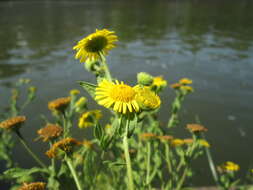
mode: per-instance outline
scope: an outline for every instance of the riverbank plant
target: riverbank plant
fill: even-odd
[[[109,53],[116,45],[118,38],[115,32],[104,29],[98,30],[79,41],[73,48],[76,52],[75,58],[79,60],[88,72],[93,73],[96,80],[95,84],[85,81],[77,81],[85,91],[71,90],[68,95],[53,100],[48,103],[48,109],[52,116],[50,120],[43,115],[44,126],[39,129],[35,129],[30,126],[31,130],[37,131],[37,137],[35,142],[42,141],[47,148],[44,158],[39,158],[33,151],[31,145],[27,143],[27,138],[21,129],[26,128],[28,117],[24,116],[23,109],[32,102],[35,97],[36,88],[31,86],[27,87],[27,97],[24,104],[20,100],[20,86],[28,86],[29,80],[25,79],[20,80],[13,90],[8,109],[1,115],[0,132],[1,139],[0,144],[0,159],[5,165],[6,171],[0,176],[1,180],[9,181],[11,185],[11,190],[92,190],[127,190],[176,190],[193,188],[192,180],[195,173],[194,163],[202,156],[207,156],[209,166],[217,187],[224,190],[234,189],[249,189],[253,179],[253,171],[249,170],[247,177],[247,183],[238,179],[237,174],[240,167],[235,163],[228,161],[218,166],[214,164],[211,154],[211,145],[205,138],[204,134],[209,130],[197,121],[183,126],[180,112],[184,102],[190,94],[194,93],[193,80],[184,77],[175,83],[169,82],[161,76],[154,76],[145,72],[138,73],[135,85],[130,85],[126,82],[114,77],[106,58]],[[31,168],[23,168],[21,164],[15,162],[13,148],[15,144],[15,135],[29,156],[33,158],[37,165]],[[175,97],[170,106],[166,108],[168,117],[166,123],[159,121],[159,108],[165,104],[160,97],[165,88],[170,88]],[[179,127],[184,128],[189,136],[183,138],[174,135],[174,130]],[[89,108],[89,103],[85,93],[89,95],[101,108],[94,110]],[[91,135],[76,139],[72,133],[77,130]]]

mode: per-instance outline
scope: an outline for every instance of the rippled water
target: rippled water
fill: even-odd
[[[30,106],[26,113],[29,118],[28,126],[22,130],[42,156],[46,149],[42,144],[32,142],[36,135],[35,131],[43,124],[38,113],[48,114],[47,102],[57,97],[67,95],[69,89],[78,88],[77,80],[95,81],[93,76],[85,71],[82,66],[74,58],[73,46],[77,41],[97,28],[106,28],[116,31],[120,41],[117,48],[110,54],[108,62],[114,76],[131,84],[135,84],[137,72],[144,71],[149,72],[154,75],[163,75],[170,84],[183,77],[190,77],[194,82],[195,93],[187,98],[183,112],[184,123],[194,122],[197,114],[201,121],[209,130],[207,137],[212,145],[215,159],[217,163],[229,160],[239,163],[244,171],[248,166],[253,157],[251,150],[253,141],[250,136],[253,132],[252,123],[253,105],[252,101],[253,93],[253,16],[252,12],[253,2],[245,0],[239,1],[209,1],[197,0],[193,1],[137,0],[130,3],[126,1],[97,1],[85,2],[62,1],[54,2],[46,1],[42,3],[36,2],[0,2],[0,85],[1,107],[5,104],[9,95],[8,90],[13,82],[22,77],[31,78],[34,84],[39,87],[38,97],[34,104]],[[198,185],[211,184],[210,176],[205,158],[196,165],[198,169],[196,180]],[[173,100],[173,92],[169,88],[164,94],[161,115],[163,122],[167,120],[169,103]],[[22,149],[16,148],[17,159],[23,167],[29,167],[33,164]],[[187,137],[182,127],[177,132],[178,137]],[[94,103],[90,103],[93,108]]]

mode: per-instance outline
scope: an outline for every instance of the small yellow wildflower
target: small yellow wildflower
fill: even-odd
[[[96,123],[102,116],[102,114],[100,110],[91,110],[93,111],[88,111],[82,114],[80,118],[79,117],[79,122],[78,124],[79,128],[85,128],[90,127],[96,124]]]
[[[80,94],[80,91],[77,89],[73,89],[70,91],[70,95],[74,96]]]
[[[152,133],[143,133],[141,134],[140,135],[140,139],[145,140],[149,140],[154,139],[158,136]]]
[[[161,136],[158,136],[156,137],[162,141],[169,141],[173,139],[174,137],[170,135],[165,135]]]
[[[239,170],[240,168],[241,167],[237,164],[233,162],[229,161],[226,162],[218,168],[222,169],[221,170],[221,171],[226,172],[234,172]]]
[[[152,86],[158,88],[163,88],[167,86],[167,82],[168,81],[164,80],[162,76],[156,76],[158,77],[154,77],[153,80]]]
[[[60,136],[61,136],[61,135],[63,131],[62,127],[61,127],[57,125],[52,124],[48,124],[43,128],[39,129],[37,132],[40,137],[41,138],[42,138],[44,142],[48,141],[49,140],[54,139]]]
[[[60,153],[60,150],[66,153],[71,153],[73,151],[74,147],[82,144],[82,143],[73,138],[66,138],[64,139],[63,139],[53,144],[51,148],[46,152],[46,155],[50,158],[58,157],[57,156],[57,154]]]
[[[181,85],[180,90],[182,90],[189,93],[194,91],[193,87],[189,86],[182,86]]]
[[[24,116],[15,116],[17,117],[13,117],[3,121],[0,124],[0,128],[8,130],[14,130],[19,129],[26,120],[26,117]]]
[[[187,85],[192,84],[192,80],[191,80],[187,78],[183,78],[179,80],[179,83],[182,85]]]
[[[195,141],[191,138],[186,138],[188,139],[183,139],[184,143],[189,145],[193,143]]]
[[[93,144],[94,143],[88,140],[84,140],[82,143],[86,148],[91,149]]]
[[[34,182],[33,183],[29,183],[29,184],[25,183],[21,186],[23,187],[21,187],[17,190],[46,190],[46,183],[40,182]]]
[[[87,62],[85,61],[89,59],[91,60],[95,60],[99,59],[100,55],[99,54],[101,53],[105,55],[107,55],[110,50],[115,47],[115,42],[119,40],[115,34],[115,32],[107,30],[108,29],[98,30],[96,28],[96,32],[89,35],[78,42],[77,45],[72,48],[77,51],[75,58],[80,60],[81,63]]]
[[[178,88],[179,90],[182,85],[179,83],[175,83],[171,85],[170,86],[170,87],[177,90]]]
[[[206,140],[202,139],[200,139],[199,142],[200,145],[204,147],[209,148],[210,146],[210,145]]]
[[[136,93],[134,89],[134,88],[116,80],[116,82],[111,82],[104,79],[102,82],[100,82],[95,92],[95,99],[98,103],[99,104],[107,108],[112,108],[114,111],[125,114],[129,112],[138,112],[139,110],[139,106],[136,100]]]
[[[186,128],[191,132],[195,133],[198,132],[196,133],[200,132],[204,132],[208,131],[208,129],[201,125],[197,124],[187,124],[187,127]]]
[[[48,105],[49,110],[53,111],[57,111],[64,112],[67,107],[69,104],[71,100],[71,98],[69,97],[62,97],[64,98],[59,98],[49,102]]]
[[[171,145],[175,147],[181,146],[184,145],[184,141],[181,139],[180,139],[176,138],[178,139],[174,139],[171,141]]]
[[[160,106],[161,102],[161,101],[158,95],[153,92],[147,87],[141,87],[137,85],[138,86],[134,87],[135,91],[137,92],[136,96],[136,100],[140,107],[141,108],[145,110],[157,109]]]
[[[86,104],[87,100],[85,97],[80,97],[78,101],[75,103],[75,107],[81,107]]]

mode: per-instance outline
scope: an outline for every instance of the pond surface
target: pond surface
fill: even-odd
[[[145,71],[155,75],[163,75],[169,83],[173,83],[184,76],[193,79],[195,92],[187,98],[182,114],[183,124],[195,122],[196,115],[198,115],[202,123],[208,128],[207,139],[211,143],[213,155],[217,164],[229,160],[236,162],[241,165],[242,173],[246,170],[253,158],[252,150],[253,140],[250,136],[253,132],[253,105],[252,101],[253,93],[253,2],[245,0],[239,1],[207,1],[199,0],[191,1],[137,0],[130,3],[126,1],[96,1],[87,2],[60,1],[54,2],[46,1],[42,3],[36,2],[0,2],[0,93],[1,99],[0,106],[4,106],[8,98],[10,85],[20,78],[30,78],[33,84],[38,87],[38,99],[25,111],[29,119],[27,126],[23,128],[24,134],[34,146],[38,154],[44,157],[45,148],[42,143],[33,141],[36,136],[36,131],[43,123],[38,114],[49,115],[47,109],[47,102],[55,98],[67,95],[70,89],[78,88],[77,80],[95,81],[93,76],[84,70],[82,65],[75,59],[72,49],[76,42],[96,29],[107,28],[116,32],[120,41],[117,48],[111,52],[108,58],[109,65],[114,76],[131,84],[135,84],[137,72]],[[204,185],[213,183],[208,168],[207,162],[204,158],[196,166],[198,172],[195,177],[197,185]],[[161,121],[167,121],[169,104],[174,98],[173,91],[168,88],[164,93],[162,99],[164,103],[161,109]],[[17,159],[23,167],[29,167],[34,164],[32,160],[26,157],[26,152],[17,145],[16,151]],[[183,127],[176,132],[178,137],[187,137]],[[94,108],[95,104],[90,101],[90,107]],[[78,132],[80,137],[86,134]]]

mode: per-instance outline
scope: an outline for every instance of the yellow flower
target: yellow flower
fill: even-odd
[[[58,111],[62,112],[66,109],[69,104],[71,100],[71,98],[69,97],[62,97],[64,98],[59,98],[49,102],[48,105],[49,110],[54,111]]]
[[[80,91],[76,89],[72,89],[70,92],[70,96],[71,94],[72,96],[80,94]]]
[[[200,139],[199,142],[200,145],[208,148],[210,147],[210,145],[206,140],[202,139]]]
[[[150,88],[146,87],[141,87],[137,85],[134,88],[137,94],[136,95],[136,100],[140,107],[145,110],[155,109],[159,107],[161,103],[161,101],[158,95],[151,91]]]
[[[88,111],[82,114],[80,118],[79,117],[79,122],[78,124],[79,128],[86,128],[94,125],[96,122],[97,121],[102,117],[101,111],[99,110],[91,110],[93,111]]]
[[[162,136],[157,136],[158,139],[163,142],[169,142],[175,137],[168,135],[164,135]]]
[[[163,88],[167,86],[167,81],[162,78],[164,77],[160,76],[156,76],[158,77],[154,77],[153,80],[152,86],[159,88]]]
[[[32,183],[28,183],[30,184],[25,183],[17,190],[46,190],[46,183],[40,182],[34,182]]]
[[[174,139],[171,141],[171,145],[175,147],[180,146],[181,146],[185,143],[184,142],[182,139]]]
[[[200,132],[204,132],[208,131],[208,129],[201,125],[197,124],[187,124],[187,127],[186,128],[191,132],[196,133]]]
[[[193,143],[194,141],[194,139],[190,138],[186,138],[188,139],[183,139],[184,143],[189,145]]]
[[[81,60],[79,61],[83,63],[87,60],[95,60],[99,59],[99,53],[101,53],[105,55],[107,55],[110,50],[115,47],[115,42],[119,40],[115,34],[115,32],[107,30],[108,29],[98,30],[96,28],[96,32],[89,35],[78,42],[76,46],[72,48],[77,51],[75,58]]]
[[[100,82],[95,92],[95,99],[98,103],[99,104],[107,108],[112,108],[114,111],[125,114],[129,112],[138,112],[139,110],[139,106],[135,98],[136,97],[136,93],[134,89],[134,88],[116,80],[116,82],[110,82],[104,79],[102,82]]]
[[[49,158],[53,158],[56,157],[60,150],[66,153],[71,153],[73,151],[74,147],[82,144],[82,143],[73,138],[66,138],[64,139],[63,139],[53,144],[51,148],[46,152],[46,154]]]
[[[221,170],[227,172],[231,172],[238,171],[240,168],[241,167],[237,164],[233,162],[229,161],[226,162],[222,165],[220,166]]]
[[[180,87],[180,91],[181,90],[188,92],[193,92],[194,91],[193,87],[189,86],[184,86],[184,85]]]
[[[4,129],[11,130],[19,129],[26,120],[26,117],[24,116],[15,116],[17,117],[13,117],[1,122],[0,124],[0,128]]]
[[[187,85],[192,84],[192,80],[191,80],[187,78],[183,78],[179,80],[179,83],[183,85]]]
[[[172,88],[175,89],[180,89],[181,86],[183,86],[179,83],[175,83],[169,86]]]
[[[41,138],[42,138],[44,142],[48,141],[49,140],[54,139],[58,137],[62,134],[63,130],[62,127],[61,127],[57,125],[52,124],[48,124],[43,128],[39,129],[37,132],[40,137]]]
[[[145,140],[149,140],[154,139],[158,136],[156,134],[150,133],[143,133],[141,134],[140,135],[140,139]]]

